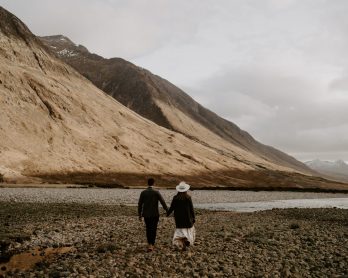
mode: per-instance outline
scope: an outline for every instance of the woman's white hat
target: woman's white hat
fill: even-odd
[[[190,186],[190,185],[182,181],[183,182],[178,183],[180,184],[176,186],[176,190],[179,192],[185,192],[189,190]]]

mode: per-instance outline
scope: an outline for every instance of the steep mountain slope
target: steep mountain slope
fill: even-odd
[[[98,87],[137,113],[162,126],[181,133],[187,136],[223,153],[228,153],[231,144],[261,157],[266,160],[307,173],[311,173],[310,169],[305,165],[292,157],[276,149],[259,143],[249,134],[234,124],[222,118],[200,105],[184,92],[166,80],[128,62],[119,58],[105,59],[100,56],[91,53],[83,46],[74,44],[71,40],[66,37],[59,35],[55,36],[42,37],[41,39],[56,55],[94,83]]]
[[[224,185],[239,187],[323,188],[348,189],[347,185],[327,181],[323,179],[302,175],[288,168],[270,162],[231,144],[227,154],[201,144],[183,135],[164,128],[140,116],[97,88],[73,69],[49,53],[42,44],[19,19],[0,7],[0,174],[6,182],[62,182],[128,185],[144,185],[146,179],[149,175],[157,177],[159,185],[172,185],[183,179],[197,186],[212,185]]]
[[[314,160],[305,162],[306,165],[312,169],[320,173],[325,177],[332,179],[338,180],[339,181],[348,182],[348,164],[341,160],[333,161],[324,161],[318,159]]]
[[[220,163],[220,155],[180,135],[162,128],[131,111],[97,88],[74,70],[46,52],[41,43],[17,17],[0,8],[0,90],[1,94],[0,125],[1,134],[0,143],[0,170],[7,180],[26,180],[30,177],[61,176],[79,173],[154,173],[176,175],[186,175],[206,169],[217,169],[229,167],[244,169],[249,168],[234,161]]]

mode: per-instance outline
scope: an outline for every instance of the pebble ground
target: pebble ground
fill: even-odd
[[[23,202],[46,203],[56,202],[59,203],[65,203],[108,204],[136,204],[138,200],[140,193],[143,189],[113,189],[91,188],[0,188],[0,200],[11,202]],[[252,202],[257,202],[277,200],[300,199],[340,198],[347,198],[348,194],[338,193],[322,193],[300,192],[258,191],[260,192],[248,191],[206,190],[195,190],[190,193],[194,203],[207,203]],[[176,194],[175,190],[171,190],[159,189],[167,203],[171,202],[172,197]]]
[[[135,207],[111,204],[43,203],[33,202],[29,203],[0,201],[0,212],[0,277],[189,277],[348,277],[348,210],[338,209],[296,209],[274,210],[250,213],[218,212],[197,210],[197,242],[187,251],[175,251],[171,244],[174,227],[173,218],[161,217],[159,227],[155,251],[150,253],[146,252],[145,234],[144,224],[138,220]],[[15,254],[23,254],[29,251],[33,257],[39,257],[35,264],[25,268],[19,261],[16,267],[6,261]],[[48,255],[48,250],[60,250],[63,246],[68,252]]]

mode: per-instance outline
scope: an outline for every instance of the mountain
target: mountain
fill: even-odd
[[[263,159],[305,173],[313,173],[307,166],[288,155],[272,147],[259,143],[249,134],[234,124],[220,117],[199,104],[183,91],[166,80],[146,70],[120,58],[107,59],[89,52],[86,47],[74,43],[68,38],[61,35],[41,37],[42,42],[61,59],[70,65],[83,75],[99,88],[113,97],[123,104],[144,117],[162,126],[182,134],[223,154],[233,156],[233,152],[237,147],[258,156]]]
[[[339,181],[348,182],[348,164],[343,161],[344,160],[330,161],[324,161],[317,159],[314,160],[305,162],[306,165],[312,169],[320,173],[324,176],[328,178],[337,180]]]
[[[143,186],[149,176],[155,176],[159,186],[172,186],[181,180],[185,180],[195,186],[226,186],[244,188],[259,187],[275,188],[348,189],[348,185],[302,174],[291,169],[274,163],[226,141],[226,151],[222,152],[187,136],[156,124],[142,117],[96,87],[92,83],[54,55],[42,43],[17,17],[0,7],[0,178],[6,182],[46,182],[101,184],[119,186]],[[182,117],[183,125],[188,126]]]
[[[0,124],[1,135],[0,140],[0,172],[8,182],[46,181],[99,182],[130,184],[140,182],[138,177],[155,174],[169,176],[189,175],[201,172],[207,169],[216,170],[232,167],[238,169],[249,168],[231,160],[223,162],[219,154],[181,135],[160,127],[136,114],[97,88],[73,69],[50,54],[43,45],[18,18],[1,7],[0,12]]]

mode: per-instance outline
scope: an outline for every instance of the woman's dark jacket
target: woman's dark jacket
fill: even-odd
[[[178,198],[177,194],[173,199],[170,207],[167,213],[167,217],[168,216],[174,211],[174,216],[175,220],[176,228],[191,228],[195,222],[195,215],[193,207],[192,200],[190,196],[186,196],[188,197],[183,199],[182,198]]]

